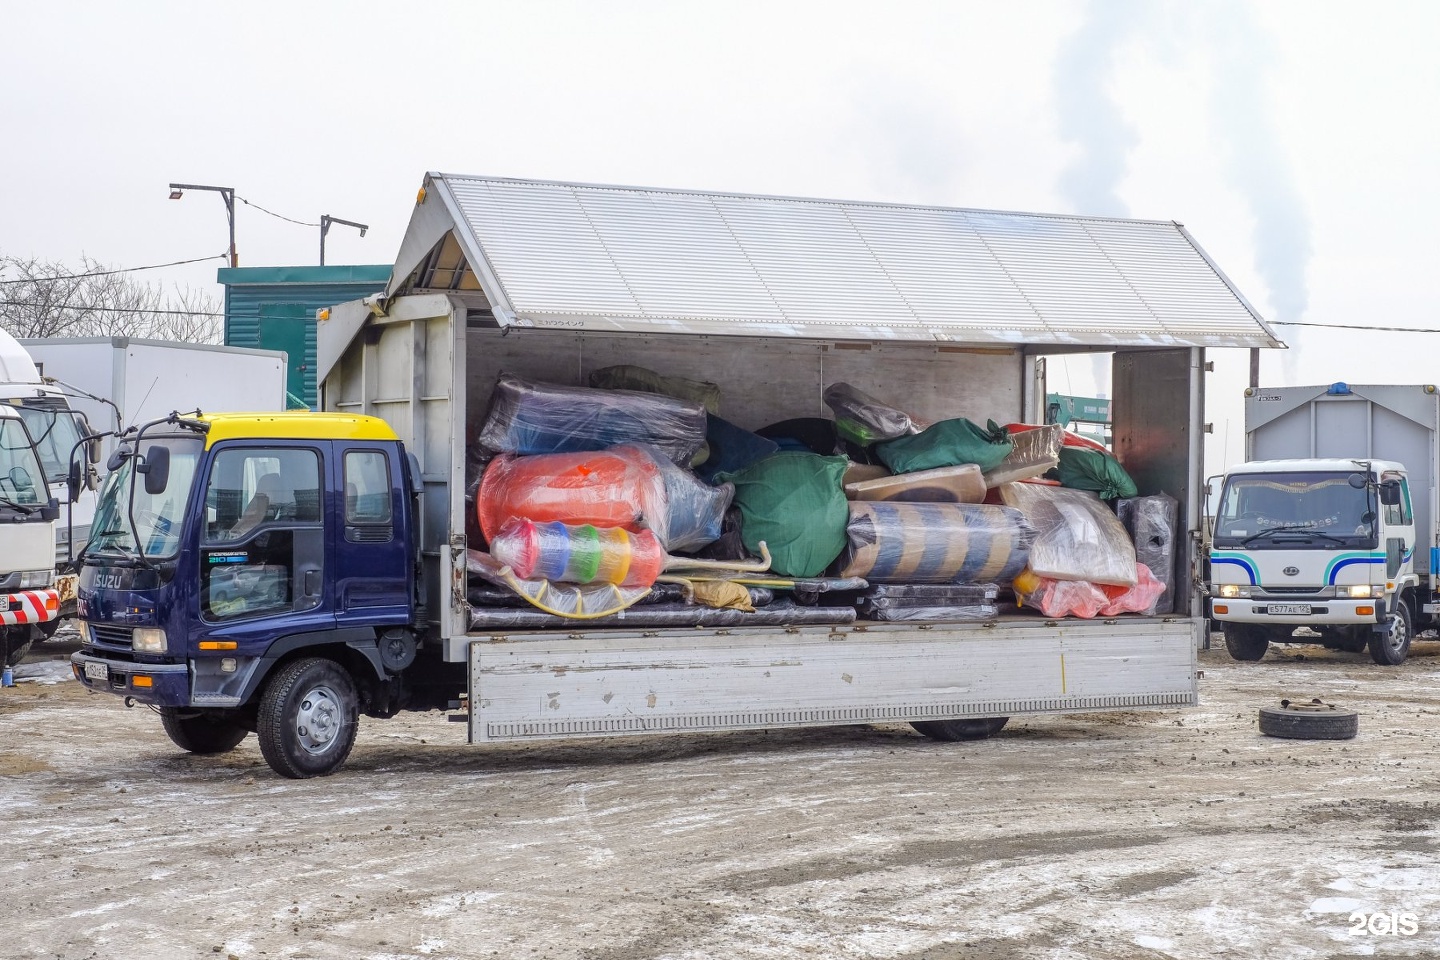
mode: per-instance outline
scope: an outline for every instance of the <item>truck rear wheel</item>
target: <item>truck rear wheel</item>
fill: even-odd
[[[1226,647],[1232,658],[1241,661],[1260,661],[1269,648],[1269,631],[1267,627],[1257,624],[1227,622],[1223,625]]]
[[[3,665],[12,667],[18,665],[28,653],[38,634],[38,630],[29,624],[0,627],[0,653],[3,653]]]
[[[1373,633],[1369,641],[1369,649],[1373,661],[1378,664],[1392,666],[1400,665],[1406,660],[1413,636],[1411,621],[1408,609],[1403,601],[1397,601],[1394,611],[1390,615],[1386,631]]]
[[[939,741],[952,742],[983,740],[999,732],[1008,723],[1008,717],[995,717],[997,718],[955,719],[911,722],[911,726],[922,735]]]
[[[340,664],[324,658],[307,658],[290,663],[278,671],[268,682],[261,697],[257,725],[262,754],[271,768],[281,776],[297,779],[328,775],[339,769],[348,757],[356,738],[358,719],[358,698],[353,680]]]
[[[228,752],[238,745],[249,734],[247,730],[220,712],[210,712],[184,711],[178,708],[162,707],[159,711],[165,732],[175,745],[188,752],[205,755]]]

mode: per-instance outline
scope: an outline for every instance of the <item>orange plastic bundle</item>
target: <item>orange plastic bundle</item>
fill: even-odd
[[[529,456],[500,455],[486,468],[476,499],[477,516],[487,541],[493,540],[506,520],[517,517],[539,522],[560,521],[570,524],[636,530],[643,524],[664,537],[667,513],[665,483],[657,463],[635,447],[595,452],[546,454]]]

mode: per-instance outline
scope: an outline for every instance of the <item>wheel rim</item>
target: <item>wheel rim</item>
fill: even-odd
[[[332,688],[326,685],[317,685],[306,692],[298,705],[295,722],[295,733],[298,744],[310,755],[323,754],[333,747],[343,726],[344,714],[341,699]]]
[[[1387,644],[1390,649],[1398,652],[1404,648],[1406,633],[1404,619],[1400,613],[1391,614],[1390,627],[1386,637]]]

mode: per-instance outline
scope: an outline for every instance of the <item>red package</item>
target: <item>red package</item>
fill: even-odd
[[[1106,585],[1101,588],[1109,600],[1099,611],[1100,616],[1109,617],[1124,613],[1140,613],[1153,616],[1159,598],[1165,589],[1165,585],[1156,579],[1147,565],[1136,563],[1137,583],[1131,587]]]
[[[1109,599],[1100,587],[1087,581],[1056,580],[1036,577],[1041,585],[1032,592],[1022,593],[1017,590],[1017,595],[1022,605],[1038,610],[1046,616],[1056,618],[1071,616],[1089,619],[1096,617]]]

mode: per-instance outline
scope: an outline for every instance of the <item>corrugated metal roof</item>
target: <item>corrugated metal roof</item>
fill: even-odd
[[[449,209],[459,239],[501,324],[640,332],[683,331],[714,334],[806,336],[824,339],[894,339],[982,344],[1280,346],[1260,317],[1180,225],[1172,222],[1109,219],[590,185],[432,174],[429,182]]]

